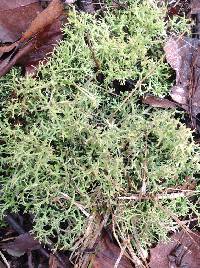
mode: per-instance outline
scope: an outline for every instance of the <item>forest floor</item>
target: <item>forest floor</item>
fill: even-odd
[[[0,119],[1,123],[0,208],[0,268],[47,268],[79,267],[110,268],[149,267],[153,268],[200,267],[199,193],[200,155],[200,61],[200,3],[196,0],[175,0],[165,1],[147,0],[107,1],[37,0],[2,0],[0,4]]]

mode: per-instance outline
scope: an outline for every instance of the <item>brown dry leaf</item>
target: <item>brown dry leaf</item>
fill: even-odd
[[[82,10],[88,13],[94,13],[95,11],[93,0],[79,0],[78,3],[81,9]]]
[[[42,11],[42,8],[39,3],[39,0],[8,0],[10,1],[1,0],[0,3],[0,42],[4,43],[7,42],[14,42],[20,38],[23,32],[25,32],[35,18],[38,14],[38,13]]]
[[[57,44],[57,41],[61,40],[62,36],[61,29],[60,31],[61,23],[58,19],[54,24],[49,27],[49,29],[39,34],[36,38],[32,40],[25,46],[18,51],[15,56],[11,58],[12,54],[9,57],[2,61],[0,61],[0,77],[4,75],[16,64],[25,67],[26,74],[29,74],[34,75],[37,70],[40,61],[47,61],[47,60],[54,48]]]
[[[7,46],[0,47],[0,52],[4,53],[7,52],[11,51],[14,48],[21,43],[28,40],[33,37],[37,34],[43,31],[44,31],[45,28],[50,25],[62,14],[63,10],[63,5],[61,1],[62,0],[52,0],[46,9],[45,9],[40,13],[37,16],[31,23],[27,30],[25,31],[20,39],[11,45]]]
[[[109,268],[114,267],[116,262],[117,262],[119,255],[120,257],[121,249],[115,243],[111,241],[111,239],[107,233],[104,233],[101,238],[96,248],[96,252],[97,252],[91,262],[92,266],[92,268]],[[134,267],[130,260],[124,255],[123,255],[118,265],[118,268],[132,268]]]
[[[176,108],[177,106],[178,105],[174,102],[163,98],[160,98],[149,94],[145,96],[142,100],[143,103],[146,104],[147,104],[154,107],[161,108],[166,108],[164,109],[171,108]]]
[[[200,82],[199,78],[200,74],[200,49],[199,51],[200,41],[197,39],[182,37],[177,37],[175,38],[170,38],[166,44],[164,48],[166,53],[166,57],[168,62],[176,72],[176,85],[172,87],[171,93],[170,94],[173,100],[182,105],[183,108],[188,111],[191,117],[193,124],[195,119],[200,112]],[[196,123],[193,126],[195,127]]]
[[[154,248],[150,249],[150,256],[151,254],[149,266],[151,268],[176,268],[180,267],[191,268],[200,268],[200,232],[193,233],[189,235],[183,231],[182,231],[175,234],[171,237],[171,241],[168,243],[161,242]]]
[[[2,243],[4,244],[0,245],[0,248],[7,251],[10,255],[15,256],[20,256],[27,252],[40,248],[41,245],[40,245],[39,241],[35,239],[29,233],[25,233],[20,235],[12,242]]]
[[[51,55],[51,51],[52,52],[54,48],[62,38],[61,26],[61,22],[58,18],[53,24],[49,26],[42,32],[38,34],[35,41],[33,46],[32,47],[32,51],[22,57],[18,61],[18,65],[25,67],[25,70],[26,74],[33,75],[36,73],[39,62],[43,61],[43,65],[46,62]]]
[[[30,26],[19,41],[22,42],[32,37],[36,34],[45,30],[43,29],[50,25],[62,14],[63,10],[63,5],[61,2],[61,0],[52,0],[49,5],[45,10],[38,14],[38,16],[33,21]]]
[[[26,32],[27,33],[26,37],[37,32],[35,31],[38,30],[37,34],[30,40],[26,44],[20,41],[20,46],[16,49],[5,59],[0,61],[0,76],[5,75],[12,67],[12,66],[17,64],[25,68],[27,74],[34,74],[39,63],[42,59],[45,63],[56,45],[58,41],[62,39],[61,24],[61,20],[59,15],[63,11],[63,6],[59,0],[53,0],[47,8],[42,12],[39,15],[32,23],[30,27]],[[7,48],[4,50],[13,48],[16,46],[16,42],[10,46],[2,47],[2,49]],[[24,39],[24,34],[23,36],[20,40]],[[41,19],[44,15],[44,20]],[[54,12],[52,10],[55,8]],[[45,17],[48,16],[48,19]]]
[[[56,257],[52,254],[50,254],[49,263],[49,268],[58,268],[59,267],[59,263]]]
[[[193,0],[191,4],[191,14],[195,14],[200,13],[200,1],[198,0]]]

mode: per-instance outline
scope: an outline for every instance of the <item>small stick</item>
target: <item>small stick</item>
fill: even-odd
[[[63,198],[69,201],[73,201],[73,204],[88,218],[90,217],[90,214],[85,210],[84,206],[79,203],[75,201],[74,202],[73,200],[70,196],[65,193],[61,193],[63,192],[60,193]]]
[[[145,200],[156,200],[171,199],[175,199],[180,197],[184,197],[192,195],[195,192],[193,191],[188,190],[187,192],[183,192],[160,194],[152,195],[150,194],[142,196],[135,194],[134,194],[130,196],[121,196],[117,198],[120,200],[132,200],[136,201]]]
[[[10,265],[5,257],[1,251],[0,250],[0,255],[5,264],[6,264],[7,268],[10,268]]]
[[[198,237],[200,237],[200,236],[192,231],[184,224],[179,220],[177,216],[172,213],[167,207],[163,207],[161,204],[157,203],[155,203],[155,205],[166,213],[181,227],[182,227],[182,228],[190,238],[196,246],[200,249],[200,246],[199,245],[194,239],[191,235],[192,234]]]
[[[118,268],[119,265],[122,257],[123,257],[125,251],[127,247],[128,241],[126,241],[121,249],[119,256],[116,261],[114,267],[114,268]]]

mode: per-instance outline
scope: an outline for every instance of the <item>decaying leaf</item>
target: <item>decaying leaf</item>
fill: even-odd
[[[46,26],[46,30],[38,34],[37,39],[36,37],[35,42],[30,42],[32,43],[31,50],[29,53],[27,53],[22,57],[18,60],[18,64],[25,67],[26,74],[29,74],[34,75],[41,60],[44,64],[48,59],[48,58],[56,45],[58,44],[58,41],[62,39],[61,24],[61,22],[58,18],[53,24],[47,27]]]
[[[200,267],[200,232],[192,233],[188,234],[182,231],[173,235],[169,243],[160,242],[156,247],[150,250],[150,256],[151,254],[149,266],[151,268],[176,268],[180,267],[191,268],[196,268]]]
[[[2,0],[4,1],[0,1],[0,41],[1,43],[10,42],[14,42],[20,38],[23,32],[25,32],[37,15],[39,13],[43,10],[39,3],[39,0],[24,0],[26,1],[18,0],[19,1],[13,0],[8,1]]]
[[[50,254],[49,263],[49,268],[59,268],[59,263],[56,257],[52,254]]]
[[[8,52],[21,43],[28,40],[33,37],[35,37],[35,35],[43,31],[44,31],[45,28],[50,25],[61,15],[63,10],[63,6],[61,2],[61,0],[52,0],[49,5],[49,6],[36,16],[36,17],[31,23],[27,30],[23,33],[21,38],[17,41],[11,45],[2,47],[0,47],[0,52]]]
[[[114,267],[120,255],[121,251],[120,247],[117,246],[111,239],[107,233],[104,233],[96,248],[96,253],[91,263],[92,263],[92,268],[109,268]],[[133,266],[130,260],[124,255],[123,255],[120,260],[117,267],[120,268],[132,268]]]
[[[78,3],[81,9],[86,12],[89,13],[94,13],[95,11],[93,0],[78,0]]]
[[[7,251],[10,255],[15,256],[20,256],[30,251],[40,248],[40,244],[38,240],[34,239],[29,233],[25,233],[23,234],[18,236],[13,242],[9,242],[1,244],[0,247],[2,249]]]
[[[170,94],[173,100],[180,104],[182,104],[184,109],[187,110],[190,115],[193,122],[194,123],[194,119],[200,112],[200,82],[199,78],[200,74],[200,49],[199,51],[200,42],[198,39],[182,37],[177,37],[175,38],[170,38],[166,44],[164,48],[166,53],[166,57],[168,62],[176,72],[176,85],[172,89]],[[195,127],[196,123],[193,126]]]
[[[176,108],[177,106],[178,105],[174,102],[167,99],[156,97],[152,95],[149,94],[145,96],[142,101],[145,104],[147,104],[154,107],[163,108],[167,109],[168,108]]]
[[[200,13],[200,1],[198,0],[193,0],[191,4],[191,14],[195,14]]]
[[[8,72],[15,64],[25,67],[26,73],[29,74],[34,74],[39,63],[39,61],[44,60],[44,62],[53,50],[58,41],[62,39],[61,26],[61,22],[60,17],[63,11],[63,3],[59,0],[52,0],[47,8],[38,14],[34,20],[31,23],[29,27],[18,41],[8,46],[0,47],[0,52],[7,52],[11,51],[11,54],[3,60],[0,61],[0,76],[2,76]]]

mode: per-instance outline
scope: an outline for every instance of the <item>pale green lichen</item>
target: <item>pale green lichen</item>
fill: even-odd
[[[102,215],[107,208],[112,210],[116,223],[116,233],[133,237],[133,227],[137,233],[141,243],[146,246],[159,238],[165,237],[168,231],[178,227],[171,217],[157,206],[155,201],[122,201],[118,197],[139,194],[145,180],[147,193],[155,194],[164,192],[169,188],[177,188],[184,183],[188,176],[194,179],[199,170],[199,148],[194,144],[191,131],[176,119],[173,112],[154,110],[142,107],[137,104],[138,97],[147,92],[162,96],[166,94],[171,84],[171,72],[169,67],[164,61],[162,46],[166,37],[163,10],[151,7],[148,2],[130,1],[129,9],[106,12],[103,17],[96,19],[91,15],[81,14],[71,10],[67,24],[64,28],[65,38],[55,51],[53,56],[45,66],[40,66],[37,78],[21,77],[18,70],[14,69],[0,80],[1,100],[1,189],[0,204],[2,217],[7,212],[21,211],[31,213],[34,218],[33,230],[41,240],[45,241],[49,238],[58,237],[56,247],[71,248],[76,240],[83,234],[87,223],[86,217],[73,201],[79,202],[89,214],[97,210]],[[196,205],[187,197],[170,200],[159,200],[160,204],[169,208],[178,217],[187,215],[190,208],[197,213]],[[123,84],[128,78],[134,81],[132,89],[134,93],[125,105],[122,104],[128,93],[115,94],[112,81],[119,80]],[[91,40],[93,51],[101,66],[96,74],[94,56],[85,39],[87,33]],[[72,201],[64,200],[61,193],[66,193]],[[140,86],[134,89],[138,79],[144,79]],[[100,72],[104,78],[100,83],[97,78]]]

